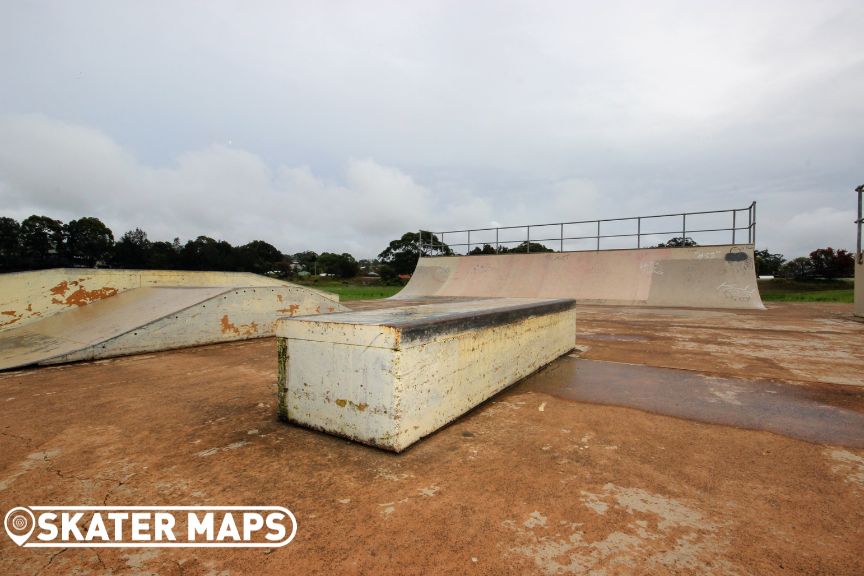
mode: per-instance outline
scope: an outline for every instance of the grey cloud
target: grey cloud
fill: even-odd
[[[5,212],[20,217],[36,211],[72,219],[86,213],[101,216],[117,231],[140,224],[154,237],[211,235],[239,242],[261,237],[284,249],[350,250],[360,256],[375,255],[392,236],[417,227],[447,228],[580,219],[733,207],[760,201],[760,245],[795,256],[825,245],[850,248],[854,239],[852,188],[861,183],[864,152],[864,7],[857,1],[836,0],[827,2],[607,3],[450,2],[337,4],[284,2],[234,3],[29,2],[12,4],[0,25],[0,69],[5,70],[0,98],[0,200]]]

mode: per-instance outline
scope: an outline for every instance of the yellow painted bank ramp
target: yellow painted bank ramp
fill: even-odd
[[[20,327],[10,327],[0,333],[0,371],[36,364],[50,364],[102,358],[267,336],[272,336],[277,317],[344,311],[343,306],[317,292],[290,285],[241,287],[154,287],[132,288],[82,306],[70,307],[59,313],[31,321]]]

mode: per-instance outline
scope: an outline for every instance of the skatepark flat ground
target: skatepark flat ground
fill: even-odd
[[[5,410],[0,432],[0,509],[21,505],[283,505],[296,514],[299,528],[295,541],[274,550],[178,549],[22,549],[0,539],[1,573],[231,574],[252,573],[554,574],[595,572],[601,574],[864,574],[864,442],[860,433],[864,419],[864,323],[851,319],[852,305],[769,303],[765,312],[579,306],[577,312],[577,351],[503,392],[398,456],[276,420],[276,353],[272,338],[0,374],[0,402]],[[354,309],[390,305],[385,302],[350,303]]]

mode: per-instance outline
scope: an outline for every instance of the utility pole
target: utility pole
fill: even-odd
[[[854,301],[854,316],[864,317],[864,252],[862,252],[862,226],[864,226],[864,183],[855,189],[857,193],[857,206],[858,210],[856,223],[857,227],[857,240],[855,260]]]

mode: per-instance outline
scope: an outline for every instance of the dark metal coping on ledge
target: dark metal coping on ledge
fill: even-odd
[[[573,309],[577,305],[574,299],[551,299],[532,303],[509,305],[478,310],[470,310],[450,313],[429,319],[413,317],[408,319],[383,322],[381,325],[400,329],[402,341],[410,342],[444,334],[474,329],[489,328],[510,324],[531,317],[539,317]]]

